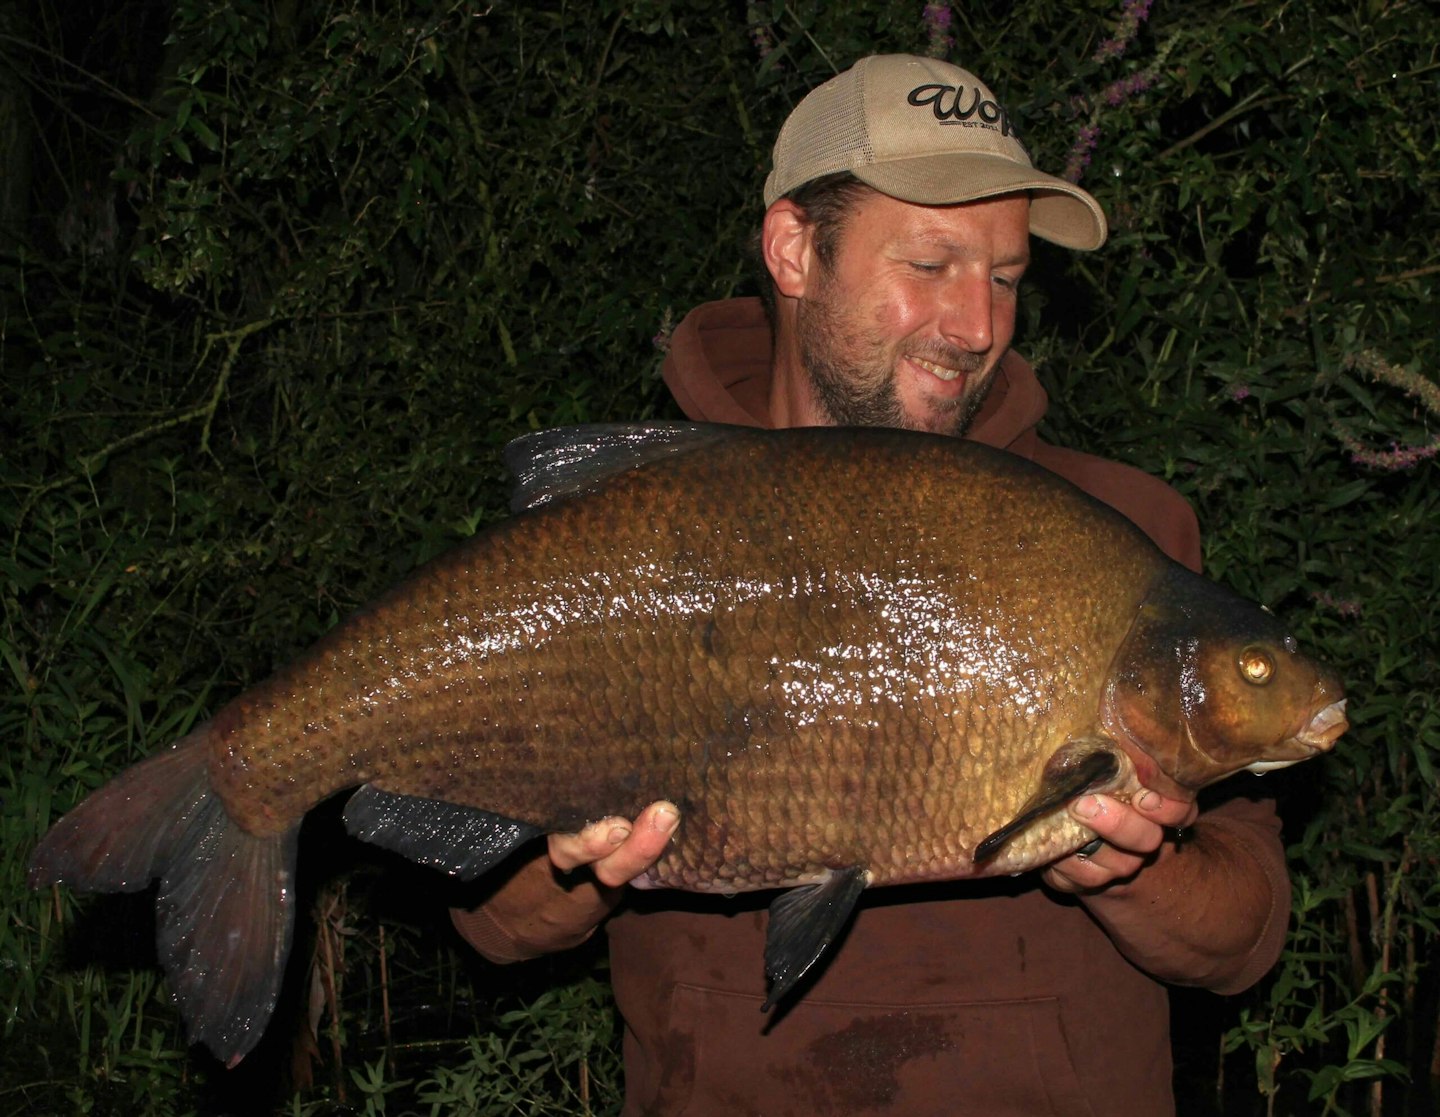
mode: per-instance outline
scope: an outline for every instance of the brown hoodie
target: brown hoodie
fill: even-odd
[[[1035,461],[1124,512],[1173,558],[1198,572],[1201,554],[1198,526],[1189,505],[1164,483],[1139,470],[1042,442],[1034,429],[1048,407],[1048,397],[1027,361],[1011,350],[1002,361],[986,401],[967,437]],[[685,317],[674,332],[663,369],[664,381],[684,413],[693,420],[770,428],[771,331],[759,299],[741,298],[703,304]]]
[[[865,893],[850,927],[801,996],[767,1016],[759,1011],[765,996],[763,962],[769,893],[727,898],[635,891],[608,925],[615,994],[625,1022],[626,1114],[755,1115],[877,1114],[902,1115],[1173,1114],[1168,1010],[1166,988],[1123,957],[1086,905],[1156,902],[1141,889],[1113,885],[1104,901],[1060,896],[1042,888],[1037,873],[1013,879],[887,888]],[[1165,484],[1129,467],[1047,445],[1034,431],[1048,400],[1026,361],[1010,354],[970,436],[1033,459],[1126,513],[1176,559],[1198,569],[1199,531],[1189,506]],[[771,335],[757,299],[702,305],[678,326],[664,367],[665,380],[685,413],[696,420],[767,426]],[[1244,866],[1243,894],[1262,912],[1263,930],[1242,957],[1227,959],[1224,973],[1186,972],[1189,960],[1159,957],[1156,968],[1220,992],[1237,992],[1256,981],[1278,958],[1289,912],[1289,887],[1272,804],[1235,800],[1202,815],[1194,829],[1219,833]],[[456,915],[456,926],[487,956],[501,961],[534,955],[537,944],[521,942],[482,909]]]

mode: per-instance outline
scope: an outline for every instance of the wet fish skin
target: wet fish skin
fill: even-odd
[[[1181,796],[1253,763],[1288,762],[1329,746],[1344,727],[1340,681],[1300,655],[1275,619],[1169,562],[1125,519],[1028,462],[970,443],[890,431],[739,431],[681,426],[561,433],[531,441],[521,513],[425,568],[268,680],[239,696],[172,750],[131,769],[57,823],[32,860],[31,882],[94,889],[139,888],[160,877],[161,953],[194,1037],[234,1062],[253,1045],[273,1004],[289,933],[294,835],[304,811],[339,789],[361,785],[346,814],[361,835],[464,875],[478,874],[524,839],[668,798],[682,806],[682,827],[647,883],[698,891],[791,887],[766,964],[782,993],[824,948],[837,916],[817,916],[810,897],[848,896],[867,885],[1023,871],[1067,854],[1093,836],[1060,808],[1077,791],[1055,756],[1102,757],[1103,788],[1123,796],[1143,784]],[[1241,653],[1269,658],[1272,679],[1234,683]],[[977,848],[1029,812],[1032,818],[976,859]],[[175,821],[157,824],[155,804],[169,804]]]
[[[1071,619],[1046,588],[1036,585],[1017,610],[1012,545],[1064,558],[1060,577],[1076,583],[1089,568],[1138,586],[1165,565],[1157,551],[1131,547],[1133,530],[1119,517],[1058,538],[1062,514],[1037,511],[1027,537],[1007,539],[985,500],[966,501],[958,486],[995,487],[997,501],[1015,500],[1031,479],[1009,460],[980,483],[971,462],[948,453],[910,467],[930,479],[925,490],[888,494],[861,513],[843,506],[868,485],[845,440],[823,439],[812,461],[789,467],[830,477],[829,493],[775,493],[772,439],[736,438],[744,447],[613,480],[601,498],[544,509],[493,530],[361,613],[295,665],[236,699],[215,717],[208,732],[211,780],[234,820],[255,835],[285,831],[317,800],[356,784],[479,807],[547,829],[572,829],[606,813],[633,813],[661,795],[681,803],[688,822],[652,879],[663,886],[726,889],[793,884],[820,874],[837,855],[875,857],[874,811],[898,808],[966,841],[927,836],[916,823],[899,864],[873,866],[879,884],[938,874],[1013,812],[1029,792],[997,777],[992,757],[1004,756],[1008,771],[1053,751],[1055,734],[1094,724],[1103,670],[1135,607],[1107,591],[1110,609]],[[935,671],[984,657],[980,639],[1014,657],[1024,651],[1033,680],[1021,686],[1005,663],[978,670],[968,687],[933,684]],[[937,500],[961,522],[979,522],[990,546],[960,548],[957,531],[922,526]],[[955,798],[926,777],[949,741],[959,747],[954,775],[984,795]],[[952,628],[962,585],[971,623],[941,643],[912,641],[915,630]],[[827,801],[839,803],[828,830],[796,845]],[[963,555],[917,576],[909,552]],[[886,712],[880,729],[852,718],[850,705],[863,701]],[[1084,625],[1068,650],[1045,633]],[[556,742],[584,768],[556,767]],[[736,849],[771,851],[761,864]],[[962,584],[944,593],[929,584],[947,579]],[[876,736],[892,743],[876,763]],[[710,818],[714,799],[725,802],[723,818]],[[939,498],[940,477],[958,490]]]

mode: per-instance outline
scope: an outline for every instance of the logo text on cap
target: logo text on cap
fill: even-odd
[[[984,125],[998,125],[1002,136],[1010,136],[1014,130],[1005,109],[996,102],[984,97],[977,87],[973,92],[973,97],[968,107],[963,104],[966,87],[941,84],[926,84],[914,88],[907,96],[908,103],[917,107],[930,106],[936,119],[943,124],[971,124],[975,116]]]

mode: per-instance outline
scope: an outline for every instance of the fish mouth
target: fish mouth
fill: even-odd
[[[1295,735],[1294,741],[1309,747],[1315,752],[1326,751],[1333,747],[1336,741],[1348,728],[1349,724],[1345,715],[1346,699],[1340,699],[1329,704],[1316,713],[1304,729]]]
[[[1327,705],[1317,712],[1303,728],[1283,743],[1285,747],[1298,747],[1300,754],[1292,757],[1260,760],[1246,766],[1245,771],[1259,774],[1287,767],[1331,749],[1337,740],[1348,728],[1349,724],[1345,715],[1346,699],[1341,699]]]

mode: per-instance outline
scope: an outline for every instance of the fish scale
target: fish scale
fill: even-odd
[[[193,1036],[233,1063],[251,1048],[273,1006],[290,934],[295,836],[305,811],[335,792],[361,784],[345,811],[356,834],[463,877],[479,875],[529,839],[670,799],[682,820],[668,851],[639,883],[707,892],[784,888],[772,905],[765,963],[773,999],[785,995],[838,933],[863,887],[1024,871],[1074,851],[1092,836],[1063,806],[1091,789],[1131,795],[1140,781],[1177,798],[1251,764],[1286,764],[1327,748],[1345,727],[1339,680],[1300,655],[1274,618],[1170,562],[1129,522],[1054,476],[1009,455],[957,440],[894,431],[814,429],[779,432],[655,424],[540,432],[507,452],[517,474],[516,511],[347,620],[289,666],[236,698],[180,743],[118,776],[55,825],[32,857],[31,883],[131,890],[159,878],[160,954]]]
[[[654,648],[666,644],[684,650],[685,640],[661,638],[665,624],[679,625],[681,634],[691,631],[704,606],[739,624],[727,624],[725,638],[732,652],[718,682],[742,682],[743,693],[691,694],[690,714],[709,719],[693,729],[704,735],[733,730],[733,709],[740,704],[759,710],[770,696],[750,693],[752,677],[744,670],[752,655],[791,656],[789,662],[803,663],[815,680],[852,679],[848,706],[863,707],[866,682],[895,699],[897,687],[912,678],[890,662],[877,674],[874,658],[862,655],[858,670],[839,663],[804,662],[805,653],[818,642],[806,622],[819,612],[826,626],[817,638],[848,630],[841,603],[795,591],[795,580],[813,572],[816,585],[838,584],[844,576],[824,568],[832,556],[823,553],[818,564],[802,541],[795,554],[776,554],[777,535],[786,542],[822,539],[837,513],[827,506],[810,509],[777,507],[768,499],[727,513],[743,522],[765,524],[769,533],[752,532],[738,541],[741,548],[761,553],[747,562],[747,569],[791,566],[789,584],[741,577],[723,602],[715,584],[690,586],[692,569],[721,570],[733,564],[734,539],[675,508],[674,493],[687,479],[667,479],[668,508],[662,512],[653,489],[637,483],[635,493],[615,493],[603,510],[607,521],[646,524],[649,534],[629,563],[632,573],[649,570],[651,578],[631,578],[624,595],[618,595],[610,577],[589,572],[600,552],[577,544],[596,528],[593,515],[566,516],[549,540],[539,533],[538,549],[507,549],[496,573],[534,585],[516,609],[497,608],[485,600],[487,585],[468,588],[467,615],[512,618],[538,595],[566,602],[570,615],[543,627],[555,629],[528,649],[553,659],[552,642],[564,640],[561,662],[604,665],[600,678],[579,681],[581,692],[601,694],[597,719],[621,730],[612,743],[587,732],[587,756],[597,747],[629,749],[634,741],[680,740],[684,725],[645,725],[636,713],[651,705],[662,712],[687,709],[669,693],[658,693],[659,683],[673,677]],[[846,855],[877,854],[875,849],[860,849],[861,841],[887,848],[893,836],[875,824],[883,807],[901,803],[917,807],[914,796],[898,796],[891,786],[872,786],[864,804],[846,808],[829,783],[795,789],[799,794],[779,796],[762,768],[727,801],[729,845],[750,849],[784,849],[773,837],[798,823],[793,806],[803,803],[805,813],[837,811],[842,819],[865,819],[864,838],[852,825],[841,848]],[[769,863],[751,854],[747,864],[752,876],[735,875],[726,849],[692,843],[708,832],[701,824],[686,828],[669,856],[651,875],[657,884],[692,886],[719,873],[728,883],[763,884],[818,875],[827,867],[816,852]],[[537,757],[564,744],[582,728],[559,711],[522,700],[532,690],[523,665],[504,665],[522,678],[518,701],[472,695],[453,712],[464,717],[482,716],[495,728],[498,740],[526,740],[533,726]],[[846,570],[883,571],[904,564],[896,543],[918,527],[917,518],[902,500],[875,510],[882,532],[851,524],[843,557]],[[511,751],[497,756],[502,772],[488,771],[485,756],[471,756],[484,801],[470,804],[523,818],[534,809],[529,800],[544,771],[514,764]],[[688,803],[699,802],[703,787],[665,786],[654,756],[641,761],[654,774],[650,782],[617,804],[612,785],[590,800],[573,792],[560,801],[588,818],[609,811],[632,814],[651,799],[664,795]],[[701,492],[738,492],[768,497],[753,481],[754,455],[727,471],[710,461]],[[854,627],[863,637],[863,622],[885,602],[894,597],[901,609],[910,602],[875,576],[858,597],[851,586],[840,587],[861,609]],[[374,620],[387,631],[407,631],[424,624],[437,609],[432,599],[410,596],[411,608],[419,616],[394,616],[382,605]],[[437,738],[444,739],[445,713],[407,689],[402,694],[413,717],[423,720]],[[383,787],[408,794],[445,795],[466,804],[469,797],[395,774],[385,777]],[[1018,804],[1000,800],[981,818],[972,809],[969,828],[977,840],[1003,822],[1005,812]],[[880,774],[884,768],[868,761],[869,748],[853,748],[844,758],[844,769]],[[632,610],[649,626],[618,640],[607,630]],[[806,702],[790,703],[792,714],[827,704],[834,696],[809,689]],[[707,663],[695,664],[670,658],[683,679],[704,677]],[[1030,762],[1050,752],[1054,744],[1042,740],[1017,762]],[[577,568],[557,569],[559,559],[579,551],[588,561]],[[962,604],[941,598],[942,617],[964,616]],[[824,753],[821,741],[802,741],[796,750],[810,756]],[[936,774],[942,782],[965,775],[941,765]],[[924,875],[937,875],[950,866],[926,860]],[[351,635],[364,646],[375,639],[363,627]],[[882,866],[877,878],[885,881],[907,879]],[[789,808],[772,821],[766,810],[777,802]],[[564,819],[528,815],[540,825],[554,825]],[[914,728],[892,718],[892,730],[913,734]],[[941,568],[940,580],[958,579],[960,571]],[[900,766],[904,750],[882,750]],[[855,491],[838,478],[831,491]],[[955,821],[951,812],[932,819],[941,824]],[[999,735],[989,726],[986,735],[994,747]],[[787,646],[784,633],[795,633],[794,647]],[[505,776],[514,787],[514,797],[506,795]],[[482,677],[489,677],[484,661],[476,667]],[[789,680],[783,674],[775,681],[783,689]],[[684,570],[678,584],[669,571]],[[428,661],[435,651],[422,643]],[[541,578],[524,573],[539,568]],[[416,673],[400,670],[407,681]],[[776,716],[767,710],[766,724]]]

